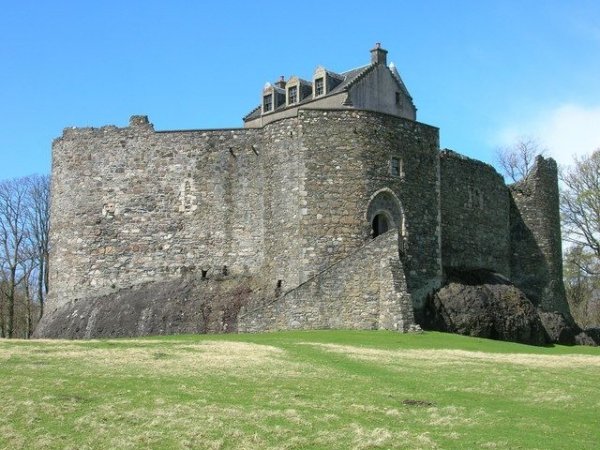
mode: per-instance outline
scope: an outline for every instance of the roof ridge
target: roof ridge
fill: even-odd
[[[371,64],[367,66],[364,69],[352,78],[343,88],[344,91],[349,90],[347,89],[351,87],[366,76],[369,73],[378,65],[376,64]]]

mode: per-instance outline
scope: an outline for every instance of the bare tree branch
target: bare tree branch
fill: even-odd
[[[508,147],[496,149],[496,158],[502,173],[513,182],[516,182],[527,177],[533,167],[536,156],[545,154],[547,150],[541,146],[537,140],[531,137],[524,136],[512,145]]]

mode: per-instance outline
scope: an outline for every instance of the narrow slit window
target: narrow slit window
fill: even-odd
[[[392,157],[390,163],[390,172],[391,176],[397,177],[401,177],[402,173],[402,166],[400,158]]]

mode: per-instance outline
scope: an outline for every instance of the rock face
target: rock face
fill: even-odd
[[[64,304],[54,310],[47,312],[45,319],[36,330],[35,337],[79,339],[77,338],[126,337],[187,333],[226,332],[237,331],[237,316],[242,305],[246,303],[253,292],[249,278],[239,277],[205,280],[189,277],[167,282],[157,282],[120,290],[112,294],[75,300]]]
[[[486,338],[518,342],[535,345],[545,345],[548,341],[548,336],[535,307],[521,291],[500,275],[486,271],[480,270],[464,272],[455,271],[449,274],[447,283],[429,299],[423,324],[424,328]]]

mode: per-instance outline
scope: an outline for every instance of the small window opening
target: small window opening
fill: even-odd
[[[272,94],[270,94],[263,97],[263,111],[266,112],[271,111],[273,108],[273,98]]]
[[[387,217],[382,213],[376,215],[373,219],[372,224],[373,234],[373,238],[375,238],[382,234],[383,234],[389,230],[389,223]]]
[[[208,270],[201,270],[201,276],[202,280],[206,280],[207,278],[207,276]]]
[[[297,87],[295,86],[288,88],[288,104],[293,104],[297,102]]]
[[[323,78],[319,78],[315,80],[315,96],[319,96],[324,94],[324,80]]]
[[[398,177],[402,176],[402,169],[401,160],[398,158],[392,157],[390,163],[390,172],[391,176]]]
[[[228,274],[228,269],[227,265],[224,265],[222,268],[222,275],[227,276]]]
[[[401,101],[401,99],[400,92],[396,92],[395,95],[395,101],[396,105],[400,105]]]

